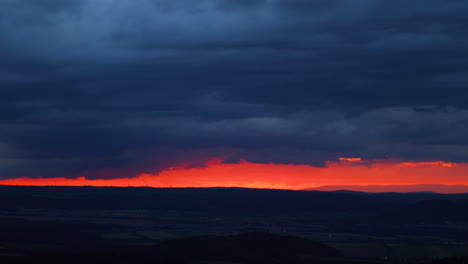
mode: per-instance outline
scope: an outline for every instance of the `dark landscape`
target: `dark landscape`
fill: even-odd
[[[152,263],[157,262],[180,263],[410,263],[422,263],[449,257],[468,255],[468,194],[404,193],[378,193],[374,194],[345,191],[328,192],[312,191],[293,191],[229,188],[189,188],[185,189],[66,187],[24,187],[2,186],[0,192],[1,205],[0,226],[0,253],[4,259],[25,263],[35,260],[27,257],[36,256],[74,263],[111,261],[118,263]]]

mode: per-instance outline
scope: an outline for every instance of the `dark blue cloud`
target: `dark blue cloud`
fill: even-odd
[[[197,156],[229,156],[229,162],[244,159],[256,162],[299,163],[320,166],[324,161],[347,155],[375,158],[435,159],[467,162],[468,104],[468,35],[464,33],[468,25],[466,1],[455,0],[448,3],[437,0],[411,1],[336,0],[332,1],[278,0],[195,1],[181,0],[102,1],[86,0],[4,0],[0,5],[0,178],[21,176],[42,177],[62,176],[99,178],[97,171],[104,168],[122,168],[128,174],[157,171]],[[195,153],[168,161],[156,150],[177,151],[183,149]]]

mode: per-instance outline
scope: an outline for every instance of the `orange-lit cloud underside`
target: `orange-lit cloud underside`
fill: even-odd
[[[433,162],[402,162],[395,160],[388,160],[366,161],[359,158],[341,158],[336,162],[328,162],[326,167],[320,168],[307,165],[267,164],[257,164],[244,161],[238,164],[225,164],[220,160],[213,160],[207,163],[206,167],[192,168],[174,167],[164,171],[158,175],[142,174],[135,178],[123,179],[110,179],[90,180],[83,177],[75,179],[57,178],[19,178],[0,181],[0,185],[22,185],[45,186],[55,185],[62,186],[114,186],[118,187],[135,186],[164,187],[237,187],[283,189],[297,190],[329,185],[409,185],[432,184],[454,185],[459,184],[468,185],[468,163],[448,163],[439,161]],[[450,192],[445,188],[443,192]]]

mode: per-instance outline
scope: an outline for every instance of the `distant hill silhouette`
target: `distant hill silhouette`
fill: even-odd
[[[314,192],[258,189],[226,188],[191,188],[181,189],[171,188],[167,189],[149,188],[105,188],[83,187],[24,187],[2,186],[0,190],[0,200],[9,202],[0,204],[0,209],[35,208],[48,208],[70,210],[97,210],[134,209],[157,210],[189,211],[228,215],[253,215],[284,214],[289,215],[294,213],[311,212],[359,212],[368,211],[377,212],[392,206],[390,202],[385,201],[382,197],[375,196],[371,199],[366,195],[355,193]]]
[[[377,192],[381,193],[388,192],[430,192],[450,194],[461,193],[468,193],[468,185],[451,185],[429,184],[421,184],[419,185],[371,185],[367,186],[355,185],[331,185],[305,189],[306,190],[329,191],[334,191],[343,190],[365,192],[370,192],[372,193]]]
[[[0,200],[5,202],[0,204],[0,210],[12,210],[26,208],[42,208],[64,210],[122,210],[131,209],[196,212],[214,215],[246,215],[250,216],[261,215],[287,215],[308,213],[321,214],[338,214],[357,213],[378,214],[398,210],[402,207],[424,201],[439,200],[468,200],[468,194],[405,193],[367,193],[344,191],[329,192],[317,191],[298,191],[255,189],[229,188],[187,188],[183,189],[171,188],[166,189],[151,188],[59,187],[28,187],[0,186]]]

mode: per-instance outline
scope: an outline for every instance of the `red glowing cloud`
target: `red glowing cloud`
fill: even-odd
[[[339,159],[340,161],[351,162],[361,162],[362,160],[362,158],[348,158],[340,157]]]
[[[403,162],[396,160],[365,161],[360,158],[339,158],[339,162],[327,162],[326,167],[316,167],[308,165],[276,164],[259,164],[243,161],[236,164],[226,164],[220,159],[213,159],[203,167],[188,168],[184,167],[172,167],[156,175],[142,174],[135,178],[123,179],[104,179],[92,180],[81,177],[76,179],[56,178],[22,178],[1,180],[0,185],[24,185],[47,186],[53,185],[68,186],[114,186],[118,187],[135,186],[162,187],[237,187],[283,189],[297,190],[331,185],[346,186],[352,186],[419,185],[424,184],[461,185],[468,185],[468,163],[448,163],[440,161],[430,162]],[[451,192],[449,187],[440,192]],[[410,186],[403,190],[411,190]],[[436,188],[430,191],[438,191]]]

